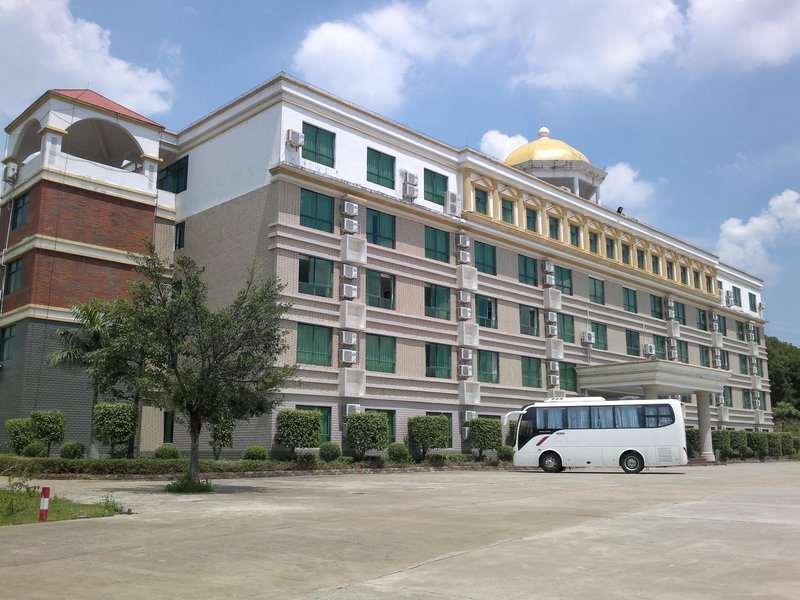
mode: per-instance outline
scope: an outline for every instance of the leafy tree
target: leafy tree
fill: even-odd
[[[50,456],[50,448],[52,443],[60,443],[64,438],[66,431],[66,420],[64,414],[59,410],[54,409],[52,410],[33,410],[30,415],[31,428],[35,439],[43,444],[46,449],[46,455]]]
[[[25,447],[36,441],[30,418],[13,418],[5,421],[5,424],[7,445],[15,451],[18,455],[21,454]]]
[[[449,435],[450,423],[447,417],[443,415],[438,415],[434,416],[419,416],[408,418],[408,432],[409,446],[419,453],[423,461],[426,458],[428,451],[433,448],[443,448],[448,445]]]
[[[772,398],[774,407],[782,402],[787,402],[796,408],[800,409],[800,348],[771,336],[766,336],[766,342],[769,364],[769,375]]]
[[[375,412],[353,413],[347,417],[347,428],[346,439],[347,445],[355,451],[357,458],[362,459],[368,450],[383,450],[388,444],[388,419],[386,413]]]
[[[110,453],[113,458],[117,456],[116,445],[126,445],[135,437],[137,425],[137,410],[132,404],[124,403],[100,403],[95,406],[94,420],[94,426],[97,438],[103,443],[110,446]]]
[[[774,420],[779,427],[781,431],[786,431],[790,423],[800,421],[800,410],[790,403],[785,401],[781,401],[774,405],[772,411]]]
[[[222,448],[226,447],[230,448],[233,446],[234,434],[236,423],[234,419],[229,417],[221,417],[219,420],[210,424],[210,436],[209,445],[211,446],[214,459],[218,460],[220,456]]]
[[[469,441],[472,447],[479,450],[478,456],[482,459],[484,450],[498,450],[502,444],[502,424],[499,419],[477,418],[469,422]]]
[[[296,454],[296,448],[309,448],[318,446],[321,427],[321,412],[314,410],[280,410],[277,416],[275,442],[290,449],[293,458]]]

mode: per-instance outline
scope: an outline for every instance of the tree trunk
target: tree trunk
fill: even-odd
[[[95,438],[95,429],[94,420],[95,408],[98,402],[99,391],[97,385],[92,386],[93,395],[90,416],[90,435],[89,454],[89,458],[99,458],[100,456],[98,447]]]
[[[141,420],[140,409],[140,394],[137,389],[132,402],[134,407],[135,419],[134,433],[128,443],[127,450],[127,458],[133,458],[134,456],[136,441],[140,436],[140,424]]]
[[[190,445],[189,479],[199,484],[199,437],[202,426],[202,423],[199,418],[190,415],[190,421],[189,425],[191,446]]]

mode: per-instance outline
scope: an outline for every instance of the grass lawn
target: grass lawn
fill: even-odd
[[[0,490],[0,525],[13,525],[38,522],[40,497],[24,491],[18,491]],[[114,502],[110,497],[98,503],[90,504],[81,504],[56,496],[49,499],[48,521],[54,521],[111,516],[123,512],[122,507]]]

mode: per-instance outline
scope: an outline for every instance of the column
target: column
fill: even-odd
[[[715,459],[712,442],[710,423],[710,411],[709,402],[711,395],[707,392],[695,392],[697,400],[697,411],[701,453],[701,458],[712,463]]]
[[[650,385],[643,385],[644,400],[653,400],[659,398],[658,385],[648,384]]]

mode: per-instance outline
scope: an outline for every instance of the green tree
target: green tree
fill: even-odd
[[[386,413],[376,412],[353,413],[347,417],[347,426],[346,439],[347,445],[355,451],[357,458],[362,459],[368,450],[383,450],[388,444],[388,419]]]
[[[790,403],[785,401],[780,401],[772,408],[773,417],[777,426],[781,431],[785,431],[788,429],[794,429],[800,420],[800,410]]]
[[[59,410],[54,409],[50,410],[33,410],[30,415],[30,423],[33,435],[36,440],[41,442],[46,448],[46,455],[50,456],[50,448],[52,443],[60,443],[64,438],[66,431],[66,420],[64,414]]]
[[[277,416],[275,442],[290,449],[293,458],[296,454],[296,448],[318,447],[321,427],[321,412],[316,410],[285,410],[279,411]]]
[[[230,448],[233,446],[236,423],[235,419],[224,416],[218,420],[210,424],[210,436],[209,445],[211,446],[214,459],[218,460],[220,456],[222,448],[226,447]]]
[[[408,432],[409,446],[413,449],[420,455],[423,461],[426,457],[428,451],[433,448],[443,448],[447,447],[449,439],[450,422],[446,416],[442,415],[434,416],[419,416],[408,418]]]
[[[482,459],[484,450],[498,450],[502,444],[502,424],[500,419],[477,418],[470,421],[467,425],[469,428],[469,440],[470,444],[473,449],[478,449],[478,456]]]
[[[773,407],[782,402],[787,402],[796,408],[800,409],[800,348],[771,336],[766,336],[766,345],[768,357],[770,385]]]
[[[110,454],[113,458],[117,456],[116,446],[126,445],[135,437],[137,425],[137,409],[130,403],[98,403],[95,408],[94,417],[94,426],[97,437],[101,442],[110,446]]]

